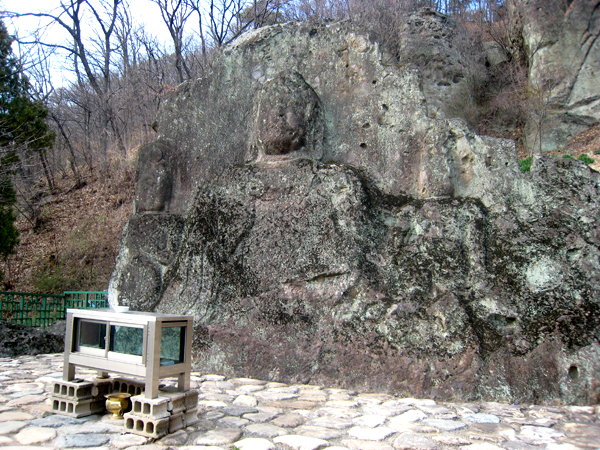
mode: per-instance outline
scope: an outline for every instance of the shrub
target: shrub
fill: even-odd
[[[52,267],[52,264],[40,264],[34,273],[34,288],[35,292],[54,294],[66,291],[67,290],[79,290],[75,280],[71,280],[65,275],[61,267]]]
[[[532,160],[532,157],[528,157],[519,161],[519,165],[522,172],[527,173],[525,172],[530,172]]]
[[[592,164],[596,161],[592,158],[588,157],[589,156],[585,153],[583,153],[576,159],[582,161],[587,164]]]
[[[574,157],[568,154],[566,154],[562,156],[564,157],[562,158],[569,159],[575,159]]]

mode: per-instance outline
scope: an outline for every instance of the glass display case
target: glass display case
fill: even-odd
[[[156,313],[136,312],[117,313],[109,309],[97,310],[88,310],[68,309],[65,342],[65,356],[63,377],[66,382],[75,379],[75,370],[77,366],[97,369],[104,377],[110,372],[145,378],[145,397],[154,399],[158,394],[158,385],[161,378],[178,377],[178,391],[188,391],[190,383],[191,359],[192,317]]]

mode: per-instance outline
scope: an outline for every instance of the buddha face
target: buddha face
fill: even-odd
[[[261,92],[257,95],[254,112],[254,129],[252,133],[251,146],[264,156],[285,156],[302,149],[310,151],[315,134],[319,128],[319,99],[315,92],[304,80],[300,74],[294,72],[280,75],[266,83]]]
[[[273,105],[264,103],[261,107],[259,115],[259,138],[263,145],[263,150],[266,155],[281,155],[288,154],[303,147],[306,142],[306,119],[300,111],[294,105],[278,103]]]

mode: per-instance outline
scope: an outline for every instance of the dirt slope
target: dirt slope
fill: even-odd
[[[20,232],[20,242],[15,252],[2,267],[5,277],[3,289],[25,292],[61,293],[66,290],[105,290],[117,256],[120,234],[132,211],[134,169],[132,163],[106,177],[82,176],[83,186],[77,188],[75,179],[71,174],[56,178],[57,190],[41,198],[42,210],[34,224],[21,215],[18,220],[17,225]]]

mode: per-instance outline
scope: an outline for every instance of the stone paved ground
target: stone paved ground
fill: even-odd
[[[109,420],[108,415],[77,419],[53,415],[48,398],[53,380],[62,377],[62,354],[20,357],[16,359],[0,358],[0,445],[3,449],[76,448],[150,450],[184,449],[189,450],[255,450],[284,449],[288,450],[455,449],[494,450],[600,448],[600,406],[578,407],[573,406],[551,407],[480,402],[465,404],[436,402],[424,399],[400,398],[385,394],[363,393],[306,385],[289,385],[249,379],[226,379],[222,376],[193,374],[192,387],[199,389],[199,423],[155,441],[123,432],[122,422]],[[78,370],[78,377],[89,375],[84,371]]]

